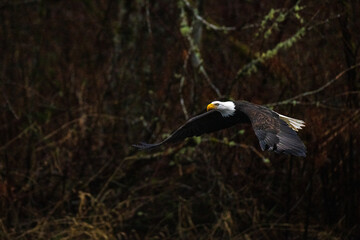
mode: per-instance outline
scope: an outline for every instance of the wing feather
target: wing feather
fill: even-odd
[[[298,130],[306,124],[303,121],[280,115],[266,107],[254,104],[244,101],[237,101],[235,104],[236,111],[234,116],[230,117],[223,117],[217,110],[211,110],[200,114],[190,119],[175,131],[167,138],[161,142],[152,144],[142,142],[133,146],[140,149],[149,149],[158,147],[166,143],[171,143],[183,140],[186,138],[194,136],[199,136],[203,134],[213,132],[230,127],[240,122],[250,122],[259,141],[260,146],[262,150],[266,150],[298,156],[305,157],[306,155],[306,147],[293,129]]]
[[[223,117],[217,110],[211,110],[204,113],[198,115],[188,120],[185,124],[180,127],[175,131],[167,138],[161,142],[153,144],[146,143],[142,142],[138,144],[132,146],[141,149],[148,149],[155,148],[162,145],[166,143],[171,143],[183,140],[186,138],[194,136],[199,136],[203,134],[208,133],[214,132],[222,129],[227,128],[237,123],[239,119],[235,118]]]
[[[252,124],[255,134],[259,140],[260,146],[262,150],[266,150],[298,156],[305,157],[306,155],[306,147],[300,139],[297,134],[288,123],[283,120],[283,115],[279,116],[279,114],[263,106],[258,105],[243,101],[237,102],[238,110],[244,112],[249,118]],[[305,123],[298,119],[303,124]]]

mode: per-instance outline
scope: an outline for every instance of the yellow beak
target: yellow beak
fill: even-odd
[[[216,109],[216,106],[214,104],[210,103],[211,104],[207,105],[207,111],[211,110],[212,109]]]

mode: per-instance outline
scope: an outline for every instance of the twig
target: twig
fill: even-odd
[[[152,31],[150,17],[150,12],[149,8],[150,8],[149,4],[149,0],[147,0],[145,1],[146,11],[146,19],[148,31],[150,35],[152,35]]]
[[[351,70],[360,66],[360,63],[358,63],[346,69],[341,72],[334,78],[329,81],[325,84],[319,88],[314,90],[302,93],[294,97],[278,102],[267,104],[267,106],[272,107],[272,106],[289,104],[289,103],[293,104],[295,103],[296,105],[297,101],[294,101],[300,98],[318,93],[322,91],[328,87],[332,84],[346,73]]]
[[[2,146],[0,147],[0,151],[2,151],[12,144],[13,143],[18,139],[19,139],[31,129],[35,126],[35,123],[32,124],[26,128],[19,134],[15,137]]]
[[[77,118],[65,123],[58,128],[53,131],[47,135],[42,138],[38,143],[39,144],[44,141],[45,141],[49,139],[58,133],[62,130],[68,127],[74,123],[78,122],[82,119],[81,118],[80,116],[79,118]]]
[[[202,64],[201,64],[199,68],[199,70],[205,78],[208,83],[213,90],[215,91],[218,96],[219,97],[223,96],[222,95],[220,91],[211,80]]]
[[[346,129],[350,124],[350,123],[358,121],[358,117],[360,116],[360,110],[357,110],[350,116],[346,119],[342,121],[337,125],[325,132],[325,134],[324,134],[326,138],[319,146],[319,149],[322,149],[331,141],[338,135]]]
[[[318,14],[320,10],[312,16],[309,22],[299,29],[297,32],[287,39],[283,41],[278,43],[275,47],[264,52],[255,54],[255,58],[253,59],[238,70],[235,77],[230,84],[228,89],[228,93],[230,93],[232,88],[239,79],[246,74],[250,75],[252,73],[257,71],[258,66],[262,64],[267,60],[277,55],[281,51],[279,50],[287,49],[291,47],[300,39],[305,35],[308,30],[309,25]],[[295,5],[284,14],[286,16],[292,11],[296,12],[296,6],[297,8],[301,0],[298,0]],[[299,18],[303,21],[299,15],[298,19]]]
[[[97,200],[101,198],[103,195],[108,186],[113,180],[115,177],[119,175],[119,171],[124,169],[124,165],[125,163],[130,161],[134,162],[140,160],[148,160],[155,159],[159,157],[163,157],[168,156],[174,154],[180,150],[183,146],[183,144],[173,148],[169,148],[163,151],[147,154],[138,154],[125,157],[121,163],[117,167],[114,171],[113,173],[107,180],[97,195],[95,199]]]
[[[5,100],[10,110],[16,119],[19,120],[19,117],[14,110],[10,102],[5,93],[4,89],[2,90],[3,96],[3,97]]]
[[[204,67],[203,60],[201,56],[199,45],[200,41],[200,37],[195,38],[190,32],[194,33],[200,31],[201,31],[201,24],[196,25],[196,21],[193,21],[192,26],[190,27],[187,20],[186,14],[184,10],[183,6],[180,6],[181,12],[182,23],[182,28],[187,30],[182,31],[184,37],[186,37],[190,45],[189,48],[189,55],[191,54],[192,61],[191,61],[193,68],[198,70],[204,77],[207,82],[213,90],[214,90],[218,97],[221,97],[222,95],[220,91],[211,80],[206,71]],[[182,0],[187,4],[186,0]],[[195,11],[194,9],[191,10]],[[191,31],[188,30],[191,29]]]
[[[180,102],[182,109],[182,110],[184,114],[186,119],[190,118],[189,117],[185,104],[182,92],[185,80],[185,77],[183,76],[181,76],[180,81],[179,93],[180,97]]]
[[[39,3],[42,1],[38,0],[25,0],[17,1],[9,0],[3,3],[1,3],[0,8],[8,7],[11,6],[11,7],[14,6],[30,4],[35,3]]]
[[[183,1],[188,8],[192,11],[196,19],[203,23],[204,25],[213,30],[220,31],[232,31],[236,30],[236,27],[230,27],[222,26],[218,26],[207,21],[202,17],[199,15],[197,9],[193,9],[195,8],[191,6],[191,5],[187,0],[183,0]]]
[[[0,219],[0,229],[1,229],[3,234],[1,235],[3,236],[7,239],[11,239],[6,229],[5,224],[4,224],[2,219]]]
[[[252,151],[262,159],[266,159],[266,157],[254,147],[250,145],[240,143],[232,142],[231,140],[231,143],[227,141],[221,139],[215,138],[211,138],[209,139],[201,140],[205,142],[208,141],[219,143],[226,144],[224,145],[239,147],[244,149],[248,149]]]

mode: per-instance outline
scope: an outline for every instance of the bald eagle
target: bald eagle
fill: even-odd
[[[283,153],[296,156],[306,157],[306,147],[300,139],[296,132],[306,125],[304,121],[288,117],[280,114],[264,106],[258,105],[245,101],[214,101],[207,106],[206,112],[202,113],[191,118],[183,125],[171,134],[171,135],[161,142],[152,144],[142,142],[133,146],[140,149],[151,149],[167,143],[177,142],[193,136],[199,136],[203,134],[213,132],[230,127],[239,123],[249,123],[251,124],[258,139],[262,150],[273,151],[277,153]]]

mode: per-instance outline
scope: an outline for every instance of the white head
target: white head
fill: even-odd
[[[225,117],[226,117],[234,115],[235,111],[235,106],[234,102],[230,101],[223,102],[219,101],[214,101],[207,106],[207,111],[213,109],[220,112],[224,118]]]

